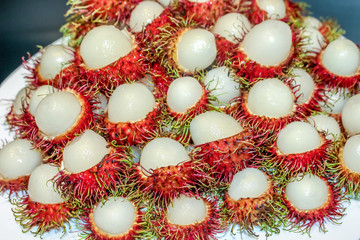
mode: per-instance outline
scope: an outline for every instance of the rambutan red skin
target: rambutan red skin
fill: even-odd
[[[100,163],[94,166],[89,169],[79,173],[69,173],[65,169],[59,172],[54,181],[57,189],[62,193],[63,197],[71,201],[80,206],[91,206],[108,196],[110,192],[113,192],[123,185],[126,178],[130,176],[126,175],[130,173],[127,161],[123,151],[119,149],[113,149],[110,153],[103,158]]]
[[[38,228],[33,232],[36,236],[42,234],[52,229],[63,229],[65,232],[65,224],[73,217],[75,213],[75,209],[67,202],[56,204],[44,204],[32,201],[28,195],[24,195],[24,196],[12,202],[16,207],[13,210],[16,221],[20,222],[21,226],[23,227],[26,232],[30,231],[34,228]]]
[[[206,204],[208,213],[206,217],[202,221],[198,222],[188,225],[180,225],[172,224],[168,219],[166,215],[166,208],[161,209],[154,214],[151,220],[153,226],[162,239],[169,240],[205,240],[216,239],[215,235],[224,231],[226,226],[224,222],[222,222],[221,217],[221,211],[216,199],[208,199],[202,198]]]
[[[94,240],[92,239],[101,240],[128,240],[141,239],[141,234],[144,230],[143,226],[145,221],[144,218],[144,213],[140,207],[137,207],[136,212],[136,217],[131,229],[127,232],[123,234],[115,236],[115,235],[106,234],[97,227],[93,219],[94,208],[89,209],[85,209],[83,213],[80,218],[80,225],[82,226],[84,233],[82,234],[85,240]]]
[[[237,44],[232,42],[217,34],[215,34],[215,38],[217,51],[217,62],[222,65],[229,59],[234,57],[235,56],[237,52],[236,49],[240,46]]]
[[[217,19],[227,13],[231,11],[232,7],[231,1],[219,0],[209,0],[205,2],[197,3],[199,2],[193,2],[186,0],[180,0],[177,7],[174,11],[182,15],[186,18],[190,18],[202,26],[206,27],[214,25]]]
[[[114,123],[110,122],[107,116],[105,118],[105,122],[110,138],[110,140],[115,141],[120,145],[124,145],[129,146],[144,143],[155,137],[156,133],[159,129],[160,125],[159,124],[161,113],[160,103],[156,103],[156,105],[152,111],[148,113],[144,119],[134,122],[124,122]]]
[[[0,177],[0,193],[4,193],[8,191],[10,196],[15,193],[16,194],[22,191],[28,190],[27,189],[29,178],[29,176],[23,176],[15,179],[4,179]]]
[[[356,71],[358,72],[351,76],[343,76],[337,75],[331,72],[327,69],[326,69],[322,63],[322,53],[324,52],[320,52],[314,62],[314,67],[312,68],[312,72],[320,83],[326,85],[330,88],[346,88],[350,90],[350,92],[352,92],[356,91],[359,86],[360,72],[360,70]]]
[[[332,222],[337,223],[344,215],[344,208],[341,203],[343,197],[340,188],[335,186],[328,181],[323,177],[319,177],[327,183],[329,195],[327,202],[324,205],[317,209],[302,211],[304,210],[299,210],[289,202],[290,201],[286,198],[285,189],[283,192],[283,198],[284,204],[288,210],[288,214],[286,217],[288,220],[291,228],[297,228],[307,232],[309,232],[315,224],[318,224],[320,230],[325,231],[325,223]]]
[[[254,141],[254,136],[252,130],[246,129],[239,133],[230,137],[195,146],[194,150],[192,152],[194,159],[202,160],[211,166],[207,170],[209,175],[219,182],[228,182],[235,173],[241,170],[249,164],[253,160],[256,151]]]
[[[321,145],[314,149],[303,153],[289,154],[284,154],[280,152],[276,145],[276,142],[274,142],[270,150],[269,150],[273,157],[270,161],[270,165],[273,167],[277,167],[280,171],[284,171],[288,176],[293,177],[299,173],[303,173],[310,172],[314,174],[321,174],[325,172],[324,166],[324,162],[328,162],[328,155],[327,157],[328,148],[332,141],[328,140],[321,134]]]

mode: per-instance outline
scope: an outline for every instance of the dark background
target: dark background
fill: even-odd
[[[65,19],[64,15],[69,7],[66,4],[66,0],[0,0],[0,82],[8,76],[16,67],[20,65],[22,56],[26,56],[28,51],[31,55],[38,51],[37,45],[45,46],[49,44],[60,37],[59,28],[65,23]],[[340,24],[347,32],[346,37],[360,45],[360,31],[358,22],[360,17],[360,0],[302,0],[312,6],[310,9],[315,17],[332,17],[338,20]]]

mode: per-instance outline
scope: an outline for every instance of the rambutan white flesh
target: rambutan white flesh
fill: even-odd
[[[72,127],[78,119],[82,108],[81,104],[78,99],[74,94],[70,92],[63,91],[61,92],[57,92],[51,93],[41,100],[38,105],[35,112],[35,120],[37,125],[41,132],[50,137],[55,137],[64,133]]]
[[[235,98],[240,96],[239,83],[235,81],[235,77],[233,73],[231,73],[227,67],[223,66],[221,67],[214,68],[207,72],[204,78],[203,82],[206,87],[206,89],[210,91],[210,95],[216,98],[217,101],[210,100],[214,106],[224,106],[229,105],[231,100]]]
[[[315,88],[315,84],[313,78],[304,70],[300,68],[294,68],[291,73],[294,75],[292,84],[295,88],[295,95],[297,98],[297,102],[298,104],[302,104],[308,102],[311,97],[313,92]]]
[[[237,200],[244,198],[256,198],[262,195],[268,188],[269,183],[268,183],[266,175],[258,169],[254,168],[245,168],[245,169],[235,174],[229,188],[228,193],[232,199]]]
[[[318,30],[314,28],[304,28],[301,32],[301,37],[303,38],[301,43],[302,45],[301,47],[303,51],[305,51],[307,55],[315,55],[315,54],[320,52],[325,45],[325,39],[321,32]]]
[[[222,139],[233,136],[243,131],[243,129],[239,122],[237,122],[234,118],[227,114],[213,111],[208,111],[197,116],[191,121],[190,126],[190,131],[194,144],[198,145]]]
[[[73,173],[79,173],[89,169],[94,166],[98,164],[104,157],[104,156],[110,152],[110,148],[107,148],[108,143],[102,136],[91,130],[85,130],[81,135],[76,137],[64,148],[63,153],[63,163],[64,167],[68,172]]]
[[[242,14],[238,13],[228,13],[218,19],[213,28],[212,31],[215,34],[217,34],[234,43],[237,43],[241,41],[245,35],[251,28],[251,24],[247,18],[247,17]]]
[[[345,103],[342,111],[341,118],[343,126],[347,134],[351,136],[360,133],[360,94],[357,94],[348,99]]]
[[[54,189],[53,182],[51,181],[59,172],[58,168],[47,164],[42,164],[33,170],[30,176],[28,186],[28,192],[29,196],[32,201],[44,204],[54,204],[63,203],[64,201],[59,192],[56,192]]]
[[[190,225],[195,223],[204,220],[207,215],[207,208],[205,202],[200,198],[198,199],[194,197],[190,197],[182,195],[178,198],[174,199],[172,203],[168,206],[167,211],[167,217],[169,221],[173,224],[178,225]]]
[[[75,50],[70,47],[63,45],[53,45],[46,48],[45,47],[45,51],[40,60],[39,69],[39,73],[43,79],[47,80],[54,79],[56,75],[58,75],[62,69],[68,65],[74,58],[74,51]]]
[[[3,147],[0,151],[0,176],[4,179],[15,179],[24,176],[28,175],[38,166],[42,163],[42,155],[40,151],[35,149],[32,145],[31,142],[25,139],[17,139],[11,142],[10,142],[3,146]]]
[[[344,39],[338,39],[331,42],[325,49],[322,54],[322,63],[327,70],[337,75],[342,76],[351,76],[357,73],[359,69],[360,63],[360,53],[358,47],[351,41],[347,39],[343,38]]]
[[[172,1],[174,0],[157,0],[157,2],[159,2],[162,6],[167,7],[174,2]]]
[[[307,16],[303,18],[303,21],[304,27],[309,28],[319,29],[322,25],[322,22],[318,19],[312,16]]]
[[[314,115],[307,118],[308,122],[313,126],[320,132],[322,132],[325,134],[325,138],[329,140],[334,141],[339,139],[341,135],[341,130],[338,122],[332,117],[328,115],[322,114],[318,114],[320,115]]]
[[[109,235],[120,235],[124,234],[130,230],[136,218],[136,210],[132,203],[128,200],[124,198],[118,197],[119,198],[111,197],[104,203],[99,203],[95,208],[93,212],[93,219],[96,226],[103,232]]]
[[[201,85],[198,80],[192,77],[182,77],[174,80],[170,85],[167,92],[166,100],[167,104],[172,111],[179,113],[184,113],[190,108],[196,104],[201,98],[204,93],[203,89]]]
[[[149,74],[145,74],[145,77],[142,78],[138,81],[140,82],[148,87],[151,92],[153,92],[155,88],[153,79],[151,75]]]
[[[320,102],[321,109],[327,113],[332,114],[338,114],[342,112],[345,103],[350,97],[350,93],[348,89],[344,88],[339,88],[337,89],[329,89],[325,90],[324,94],[326,98],[326,102]]]
[[[154,1],[142,1],[135,7],[131,13],[129,24],[131,31],[136,32],[141,32],[143,28],[161,14],[164,9],[160,4]]]
[[[304,122],[295,121],[295,122],[290,123],[280,130],[276,143],[277,146],[280,151],[285,154],[290,154],[303,153],[315,149],[321,145],[322,143],[320,136],[316,129],[308,123]]]
[[[217,51],[214,34],[204,29],[190,29],[181,34],[177,43],[176,48],[176,62],[180,68],[187,72],[195,72],[195,70],[201,70],[206,68],[210,66],[214,61],[216,57]]]
[[[284,1],[285,0],[256,0],[258,7],[263,10],[267,12],[267,17],[270,19],[281,19],[285,17],[286,13],[286,7]]]
[[[109,121],[114,123],[123,122],[129,122],[141,120],[145,118],[147,114],[153,110],[156,104],[154,95],[151,92],[146,86],[140,83],[132,83],[130,84],[123,84],[117,87],[110,97],[108,105],[108,113]]]
[[[281,21],[277,20],[268,20],[256,25],[246,34],[242,43],[241,42],[241,47],[248,58],[262,65],[269,66],[276,66],[284,62],[288,58],[291,53],[292,45],[292,32],[289,26],[285,23]]]
[[[360,150],[359,152],[360,146],[360,135],[356,135],[351,137],[346,141],[343,151],[343,161],[346,167],[351,171],[360,174]]]
[[[12,108],[13,113],[17,115],[24,113],[24,108],[22,108],[27,106],[25,105],[29,104],[28,97],[28,96],[30,93],[31,92],[29,88],[25,87],[26,88],[22,88],[17,94],[14,101]]]
[[[329,195],[328,187],[326,183],[322,179],[315,175],[311,174],[307,174],[304,176],[298,176],[294,181],[287,184],[285,191],[286,196],[292,205],[297,209],[302,211],[313,210],[320,208],[328,201]]]
[[[289,114],[293,111],[294,107],[294,96],[290,88],[280,80],[276,78],[268,78],[260,81],[254,84],[252,88],[250,89],[247,101],[247,106],[249,110],[252,114],[263,116],[272,117],[281,117],[285,116]]]
[[[92,69],[98,69],[106,66],[114,62],[120,58],[126,55],[133,49],[133,45],[132,41],[127,34],[113,26],[104,25],[95,28],[89,31],[85,36],[80,46],[80,54],[87,68]]]
[[[175,166],[181,163],[186,162],[190,160],[188,153],[183,145],[176,141],[170,138],[155,138],[146,144],[142,151],[140,158],[140,165],[145,171],[145,173],[158,168],[163,167],[171,166]]]
[[[56,88],[52,86],[48,85],[42,85],[34,91],[32,93],[30,98],[29,107],[29,112],[33,115],[35,115],[36,109],[41,100],[51,93],[52,93],[60,91]]]

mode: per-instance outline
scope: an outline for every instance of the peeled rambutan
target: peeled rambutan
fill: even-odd
[[[63,153],[62,169],[56,177],[55,182],[56,188],[62,192],[62,196],[75,204],[79,206],[91,206],[107,196],[109,192],[114,191],[126,182],[123,177],[128,173],[128,162],[126,154],[124,150],[120,148],[108,148],[108,143],[101,135],[91,130],[87,130],[77,137],[64,148]]]
[[[49,230],[54,229],[65,231],[65,225],[71,218],[75,216],[75,210],[71,205],[62,198],[60,194],[54,190],[52,179],[58,173],[58,169],[56,167],[46,164],[44,164],[37,167],[30,175],[28,186],[28,194],[26,194],[20,198],[12,200],[12,204],[16,205],[13,210],[16,220],[19,221],[24,230],[22,231],[31,231],[36,235],[41,235]]]
[[[25,139],[17,139],[8,143],[1,148],[0,153],[0,192],[9,191],[9,194],[16,193],[19,191],[26,190],[27,188],[29,176],[34,169],[42,163],[42,153],[38,150],[33,147],[31,142]]]
[[[111,140],[115,140],[118,144],[130,146],[131,145],[143,143],[154,137],[160,126],[159,123],[161,114],[160,104],[149,89],[143,84],[134,82],[134,83],[123,84],[117,87],[110,97],[108,105],[107,114],[104,121]]]
[[[360,118],[360,110],[359,112],[360,106],[360,94],[356,94],[348,99],[345,103],[341,113],[341,121],[345,131],[348,136],[352,136],[360,133],[360,128],[359,124]]]
[[[192,152],[193,158],[203,161],[210,165],[210,168],[206,170],[210,176],[215,178],[217,182],[215,185],[221,181],[228,182],[231,176],[236,172],[244,167],[247,163],[251,161],[254,156],[255,151],[254,136],[251,130],[241,127],[243,126],[228,114],[212,111],[208,111],[195,117],[190,124],[190,133],[195,146]]]
[[[135,165],[136,169],[136,181],[141,191],[148,193],[151,202],[166,203],[171,199],[178,196],[183,193],[191,191],[197,191],[195,187],[195,178],[202,178],[206,175],[202,171],[203,164],[199,161],[192,161],[187,150],[182,144],[177,141],[167,137],[160,137],[154,139],[147,143],[142,150],[139,163]]]
[[[314,67],[312,71],[317,77],[320,82],[332,88],[338,87],[343,88],[347,88],[351,91],[354,91],[358,86],[358,80],[360,75],[359,71],[360,67],[360,52],[358,47],[351,41],[347,39],[337,39],[328,44],[325,49],[318,54]]]
[[[336,119],[327,114],[316,114],[307,118],[307,121],[312,125],[320,132],[324,133],[326,139],[330,140],[333,142],[340,141],[343,135],[339,124]]]
[[[215,234],[225,231],[226,224],[221,219],[221,213],[219,204],[215,198],[196,196],[188,194],[189,195],[182,195],[173,199],[168,205],[163,208],[156,208],[152,211],[150,211],[151,216],[148,216],[150,223],[154,230],[158,233],[159,237],[168,240],[186,239],[190,240],[201,239],[207,240],[208,239],[215,239]]]
[[[144,231],[145,226],[144,214],[144,210],[137,200],[131,197],[124,195],[125,196],[111,196],[98,203],[92,208],[83,210],[82,216],[80,219],[80,225],[82,228],[82,233],[80,234],[84,239],[113,240],[138,239],[143,239],[146,235],[147,237],[151,234]]]
[[[269,168],[276,167],[280,175],[284,174],[285,175],[293,176],[299,173],[311,172],[312,173],[324,173],[324,162],[328,161],[327,151],[331,141],[326,139],[323,135],[318,132],[313,126],[305,122],[295,121],[288,124],[282,129],[279,132],[273,144],[269,150],[272,155],[266,164]]]
[[[287,228],[296,231],[305,232],[309,233],[312,228],[318,223],[319,230],[326,231],[324,224],[328,221],[336,223],[341,219],[344,214],[344,209],[342,205],[342,194],[340,188],[335,186],[324,177],[308,173],[307,175],[300,174],[291,179],[284,188],[283,193],[284,203],[287,209],[287,215],[284,219],[288,220]]]
[[[225,192],[224,199],[224,210],[229,217],[230,222],[239,225],[241,230],[245,230],[250,234],[256,236],[255,229],[258,227],[268,235],[272,233],[278,233],[281,225],[281,219],[284,215],[278,205],[280,202],[280,196],[276,189],[274,181],[264,170],[254,167],[248,167],[236,173],[233,177],[228,188]]]

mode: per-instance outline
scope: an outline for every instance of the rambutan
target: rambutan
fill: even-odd
[[[108,142],[101,136],[92,130],[87,130],[77,137],[63,149],[62,169],[56,177],[55,182],[56,187],[61,192],[63,197],[79,206],[91,206],[107,196],[109,192],[114,191],[126,182],[123,177],[128,173],[128,163],[127,156],[124,150],[120,148],[108,147]]]
[[[288,124],[282,129],[278,133],[274,142],[269,150],[272,155],[269,159],[264,161],[268,168],[276,167],[280,175],[289,175],[292,177],[300,172],[301,173],[310,172],[314,174],[317,173],[324,173],[324,163],[328,161],[327,151],[331,141],[326,139],[323,135],[318,132],[313,126],[305,122],[295,121]]]
[[[254,167],[248,167],[236,173],[233,178],[228,188],[225,192],[224,201],[224,209],[229,217],[229,221],[239,225],[241,230],[246,230],[250,235],[256,236],[255,229],[258,227],[269,235],[272,233],[278,233],[281,225],[281,219],[284,215],[278,205],[280,202],[280,197],[277,192],[275,184],[269,174],[258,168]]]
[[[157,101],[149,89],[144,85],[140,83],[130,83],[128,84],[123,84],[117,87],[110,97],[107,111],[107,115],[105,118],[106,127],[110,136],[110,140],[115,140],[118,144],[130,146],[135,144],[144,143],[153,137],[159,128],[160,112],[161,114],[160,103],[155,101]]]
[[[221,221],[221,213],[219,204],[217,200],[213,198],[190,195],[182,195],[173,199],[168,205],[163,208],[156,208],[150,212],[149,220],[154,230],[158,233],[159,237],[168,240],[173,239],[190,240],[201,239],[205,240],[210,239],[215,239],[216,234],[224,231],[226,224]]]
[[[327,114],[318,114],[308,117],[307,120],[308,122],[317,129],[317,131],[324,133],[326,139],[330,140],[333,142],[339,141],[342,137],[343,135],[339,124],[336,119],[332,117]]]
[[[12,203],[16,206],[13,210],[16,220],[19,221],[25,232],[32,231],[36,235],[41,235],[52,229],[62,230],[65,231],[65,225],[71,218],[75,216],[75,210],[71,205],[62,198],[60,194],[54,190],[52,179],[58,172],[58,168],[45,164],[43,164],[34,169],[30,176],[28,186],[28,193],[18,199],[13,200]]]
[[[326,231],[324,227],[326,220],[337,224],[344,214],[344,209],[341,203],[342,201],[342,194],[340,188],[336,187],[325,178],[317,175],[309,174],[304,175],[300,174],[291,179],[286,185],[283,191],[284,203],[287,208],[287,215],[284,219],[288,220],[287,227],[292,230],[309,233],[312,228],[317,223],[320,231]]]
[[[254,136],[251,130],[244,128],[233,118],[228,114],[213,111],[209,111],[195,117],[190,124],[190,133],[195,146],[192,152],[193,158],[203,161],[210,165],[210,169],[207,169],[209,176],[216,178],[217,183],[222,181],[227,182],[233,174],[244,167],[253,158],[255,151]]]
[[[358,87],[360,63],[360,52],[358,47],[351,41],[347,39],[337,39],[328,44],[325,49],[318,54],[314,67],[312,71],[317,77],[320,82],[332,88],[338,87],[343,88],[348,88],[351,92]]]
[[[341,117],[342,124],[344,128],[346,133],[348,136],[352,136],[360,133],[360,128],[359,124],[360,118],[360,94],[357,94],[351,97],[346,101],[342,110]]]
[[[43,156],[41,152],[33,147],[30,141],[23,139],[17,139],[8,143],[1,148],[0,153],[0,192],[4,192],[9,190],[10,195],[19,191],[26,190],[27,188],[29,176],[34,169],[42,163]]]

